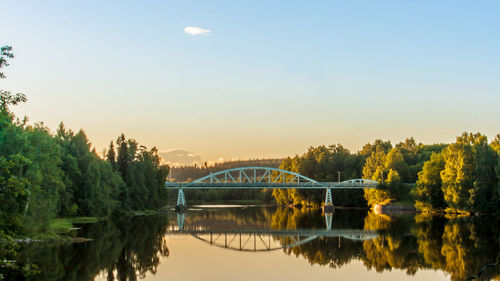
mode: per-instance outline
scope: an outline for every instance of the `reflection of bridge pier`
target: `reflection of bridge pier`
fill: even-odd
[[[182,231],[184,227],[185,215],[185,213],[183,212],[179,212],[177,213],[177,217],[178,227],[179,231]]]
[[[325,216],[325,220],[326,228],[327,230],[331,230],[332,228],[333,216],[333,212],[324,212]]]
[[[184,191],[190,189],[286,189],[325,189],[326,191],[324,206],[325,212],[334,210],[333,201],[331,189],[350,189],[377,188],[378,182],[373,180],[361,179],[348,180],[343,182],[319,182],[294,172],[274,168],[264,167],[245,167],[226,170],[211,174],[196,180],[190,183],[178,183],[166,182],[164,186],[168,189],[179,189],[176,209],[182,209],[186,207],[186,203]]]

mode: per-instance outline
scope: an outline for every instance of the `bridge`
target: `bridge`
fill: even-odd
[[[320,182],[294,172],[268,167],[241,167],[217,172],[198,179],[190,183],[165,182],[166,189],[178,189],[177,208],[184,208],[186,205],[184,190],[195,189],[273,189],[277,188],[282,189],[325,189],[326,191],[324,206],[333,206],[331,189],[346,189],[375,188],[380,184],[376,181],[365,179],[353,179],[341,182]]]
[[[378,237],[378,233],[374,231],[359,229],[332,229],[333,213],[325,213],[326,229],[252,229],[228,228],[215,228],[204,225],[191,225],[188,227],[184,227],[185,213],[177,213],[177,220],[178,222],[177,227],[172,226],[167,229],[166,236],[180,236],[189,235],[201,241],[217,247],[238,251],[255,252],[271,251],[296,247],[310,242],[321,237],[338,237],[340,246],[340,238],[358,241],[362,241],[374,239]]]

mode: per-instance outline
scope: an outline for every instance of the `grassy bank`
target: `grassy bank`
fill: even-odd
[[[75,229],[75,224],[82,224],[95,223],[99,221],[99,219],[95,217],[71,217],[69,218],[57,218],[50,220],[49,225],[49,229],[50,231],[58,234],[62,234],[67,233],[73,229]]]

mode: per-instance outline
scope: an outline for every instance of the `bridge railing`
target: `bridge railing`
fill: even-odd
[[[351,183],[323,182],[319,182],[315,183],[309,182],[305,182],[295,183],[297,182],[279,183],[240,182],[232,183],[202,183],[196,182],[190,183],[186,183],[166,182],[165,187],[169,189],[178,189],[182,188],[191,189],[219,188],[243,188],[259,188],[263,189],[268,188],[312,188],[312,189],[316,188],[320,189],[331,188],[372,188],[377,187],[378,183],[377,184],[371,183]]]

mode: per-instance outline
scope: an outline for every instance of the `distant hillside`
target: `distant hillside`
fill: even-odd
[[[282,159],[257,159],[253,160],[245,160],[231,161],[219,163],[216,163],[212,165],[204,165],[200,166],[196,165],[173,167],[171,168],[170,173],[168,180],[179,182],[188,182],[216,172],[228,169],[236,168],[241,167],[250,167],[254,166],[278,168],[282,162]]]

